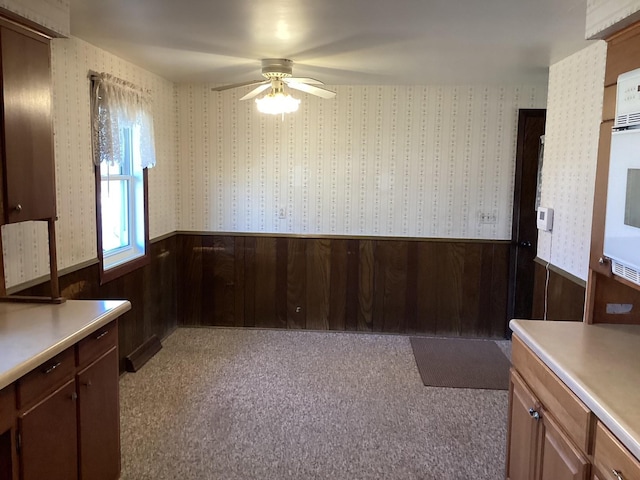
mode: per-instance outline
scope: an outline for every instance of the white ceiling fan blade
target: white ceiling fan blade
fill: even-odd
[[[250,99],[255,97],[267,89],[271,87],[271,83],[267,82],[259,86],[248,93],[238,100],[245,100]]]
[[[288,82],[287,81],[287,85],[291,88],[295,89],[314,95],[318,96],[325,99],[330,99],[335,97],[336,93],[332,91],[322,88],[304,83]]]
[[[302,83],[316,85],[322,85],[325,83],[319,80],[307,77],[287,77],[289,78],[284,78],[281,80],[287,83],[291,82],[296,83]]]
[[[258,84],[260,84],[264,82],[264,80],[250,80],[252,81],[243,82],[227,85],[216,87],[214,87],[210,90],[215,91],[224,91],[230,89],[253,85]]]

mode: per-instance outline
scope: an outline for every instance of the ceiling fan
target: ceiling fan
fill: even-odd
[[[335,97],[336,93],[325,88],[318,87],[324,83],[313,78],[293,77],[292,73],[293,61],[286,59],[271,59],[262,59],[262,76],[266,79],[262,80],[255,80],[217,87],[212,88],[212,91],[220,91],[247,86],[259,85],[239,99],[242,101],[256,97],[266,90],[271,89],[263,99],[255,99],[260,110],[260,101],[265,98],[270,99],[283,99],[288,97],[291,110],[268,111],[264,113],[286,113],[297,110],[299,100],[294,99],[289,96],[284,94],[284,86],[317,96],[326,99],[330,99]]]

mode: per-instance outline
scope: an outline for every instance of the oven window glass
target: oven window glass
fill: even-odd
[[[627,225],[640,228],[640,169],[629,169],[627,177],[626,200],[625,211],[625,218],[624,223]]]

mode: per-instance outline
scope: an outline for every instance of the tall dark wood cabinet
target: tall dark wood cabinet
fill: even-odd
[[[51,302],[62,303],[59,293],[55,231],[56,207],[55,172],[52,118],[52,89],[50,57],[50,37],[32,28],[27,27],[0,16],[0,225],[28,221],[47,221],[51,280]],[[0,297],[4,298],[6,294],[4,267],[0,236]]]
[[[9,24],[0,24],[0,56],[2,80],[2,103],[2,172],[3,204],[2,223],[52,219],[56,217],[53,140],[51,114],[51,84],[49,39],[31,31]]]

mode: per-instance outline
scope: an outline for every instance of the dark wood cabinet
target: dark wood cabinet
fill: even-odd
[[[60,388],[28,410],[19,416],[21,480],[74,480],[78,478],[78,474],[76,406],[77,397],[75,380],[71,379]]]
[[[77,384],[79,399],[78,407],[79,431],[80,478],[84,480],[114,480],[118,478],[120,467],[119,404],[118,375],[119,377],[117,350],[115,346],[107,353],[77,374]]]
[[[27,373],[0,391],[0,480],[118,480],[120,472],[119,372],[118,351],[118,320],[113,320]]]
[[[2,166],[3,210],[0,220],[4,223],[52,219],[56,217],[56,208],[51,101],[52,90],[51,85],[49,39],[37,33],[6,22],[0,22],[0,46],[2,109]]]

